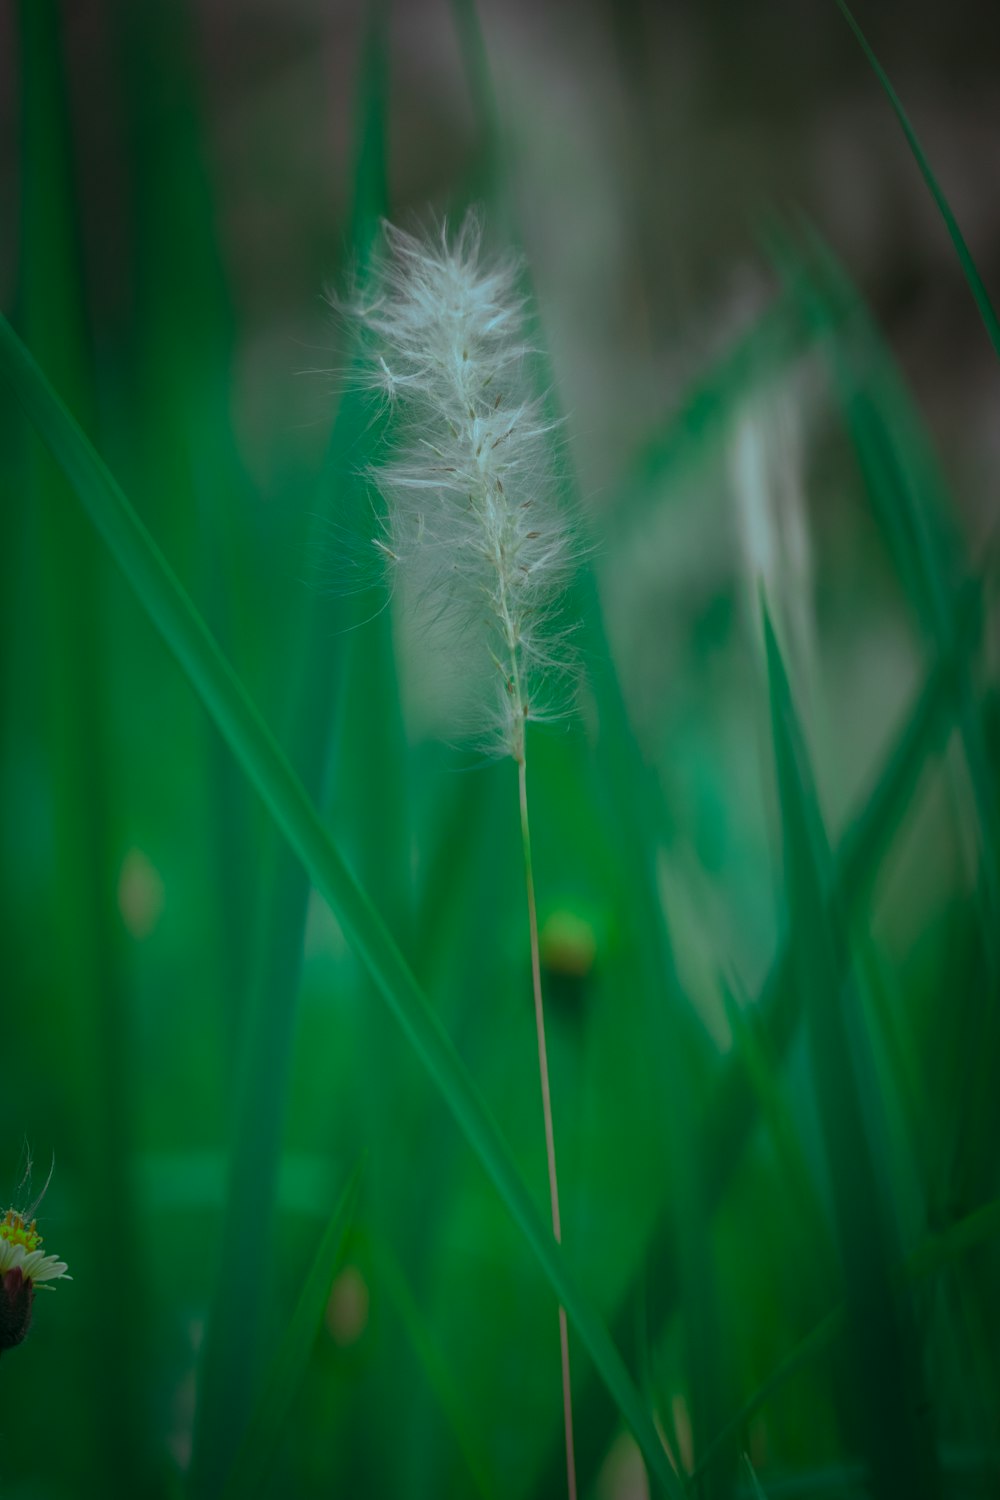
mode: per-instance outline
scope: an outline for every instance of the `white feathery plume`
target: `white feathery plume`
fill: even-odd
[[[527,382],[523,299],[517,289],[518,261],[486,256],[479,219],[471,213],[451,239],[444,225],[434,240],[424,241],[386,224],[368,285],[375,289],[367,300],[362,293],[340,307],[359,324],[365,354],[363,379],[391,405],[400,445],[396,459],[370,472],[386,503],[382,534],[374,542],[384,559],[400,568],[436,617],[447,616],[454,627],[464,667],[480,675],[479,710],[487,741],[523,760],[525,720],[554,718],[564,711],[573,674],[562,610],[565,583],[575,552],[567,525],[555,503],[552,464],[553,427]]]
[[[436,615],[450,618],[463,667],[482,680],[488,737],[517,762],[539,1063],[554,1237],[562,1239],[528,812],[524,727],[528,719],[552,718],[564,704],[568,663],[565,625],[561,618],[565,584],[574,553],[568,528],[555,503],[551,434],[553,429],[527,379],[524,304],[517,288],[518,262],[485,255],[480,221],[470,213],[453,239],[445,227],[428,243],[387,224],[371,275],[372,298],[358,295],[343,308],[359,326],[367,356],[366,383],[382,395],[396,416],[402,450],[393,463],[370,470],[387,506],[382,535],[374,541],[385,560],[405,571]],[[559,1308],[568,1500],[577,1500],[568,1335],[565,1308]]]

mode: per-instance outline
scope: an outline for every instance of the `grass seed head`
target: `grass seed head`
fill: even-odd
[[[525,720],[553,718],[565,711],[572,687],[572,655],[564,613],[565,584],[576,553],[570,531],[554,499],[553,449],[559,433],[530,384],[523,298],[518,288],[519,262],[486,252],[480,218],[471,213],[453,236],[444,224],[432,238],[418,238],[386,223],[367,290],[340,304],[358,326],[365,355],[363,381],[380,391],[392,410],[392,451],[369,472],[385,503],[382,533],[373,540],[383,560],[406,575],[407,583],[454,642],[456,664],[478,680],[474,727],[486,744],[523,758]]]

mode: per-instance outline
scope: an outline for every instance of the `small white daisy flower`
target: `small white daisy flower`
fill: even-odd
[[[47,1284],[62,1279],[69,1279],[67,1264],[54,1255],[45,1254],[42,1248],[42,1238],[33,1219],[29,1224],[15,1209],[9,1209],[0,1223],[0,1352],[21,1342],[27,1334],[30,1324],[35,1287],[54,1289]]]

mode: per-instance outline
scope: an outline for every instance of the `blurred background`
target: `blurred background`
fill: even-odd
[[[14,0],[0,9],[0,305],[113,472],[282,743],[471,1069],[542,1208],[546,1185],[513,772],[457,746],[418,666],[425,646],[374,583],[343,585],[370,512],[363,472],[380,439],[379,418],[350,387],[351,350],[323,295],[366,262],[380,214],[409,226],[480,203],[491,240],[523,250],[537,319],[538,381],[561,414],[566,497],[590,543],[576,588],[585,675],[578,717],[532,745],[535,843],[568,1261],[620,1346],[678,1471],[699,1495],[983,1495],[1000,1493],[997,1064],[1000,1060],[996,637],[987,584],[997,505],[1000,372],[951,241],[886,98],[837,5],[389,0]],[[4,1014],[0,1198],[23,1207],[56,1163],[39,1226],[75,1278],[38,1303],[30,1338],[0,1361],[0,1486],[8,1496],[272,1494],[549,1496],[564,1493],[555,1300],[511,1219],[348,948],[14,402],[0,409],[0,798]],[[911,117],[988,290],[1000,291],[1000,12],[986,5],[861,6],[857,16]],[[620,1500],[650,1493],[637,1450],[585,1354],[574,1347],[581,1493]],[[271,1433],[259,1404],[319,1247],[320,1311]],[[849,1079],[824,1070],[823,1007],[844,1011]],[[760,626],[766,594],[795,706]],[[842,922],[805,898],[812,881],[841,895]],[[826,834],[797,836],[796,797]],[[789,714],[807,749],[781,760]],[[854,1193],[849,1181],[848,1141],[864,1144]]]

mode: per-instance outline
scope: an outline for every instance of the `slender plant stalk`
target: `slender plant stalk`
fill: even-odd
[[[541,981],[537,915],[534,888],[526,778],[526,757],[523,748],[518,760],[520,812],[529,922],[533,986],[542,1100],[545,1129],[553,1234],[558,1245],[562,1243],[557,1172]],[[577,1495],[567,1317],[564,1305],[559,1304],[559,1318],[568,1494],[570,1500],[575,1500]]]
[[[420,239],[387,224],[371,286],[334,305],[356,321],[369,355],[362,378],[396,414],[397,457],[371,471],[384,503],[383,534],[372,539],[383,562],[409,572],[412,587],[437,624],[451,616],[452,634],[444,637],[451,668],[470,702],[469,722],[492,749],[510,754],[518,767],[538,1047],[554,1239],[562,1243],[528,816],[525,743],[527,720],[560,717],[572,668],[561,614],[573,556],[571,533],[554,502],[553,427],[526,378],[525,308],[514,258],[491,259],[483,251],[481,222],[473,212],[451,237],[445,226],[431,239]],[[577,1500],[567,1318],[561,1299],[559,1311],[569,1500]]]

